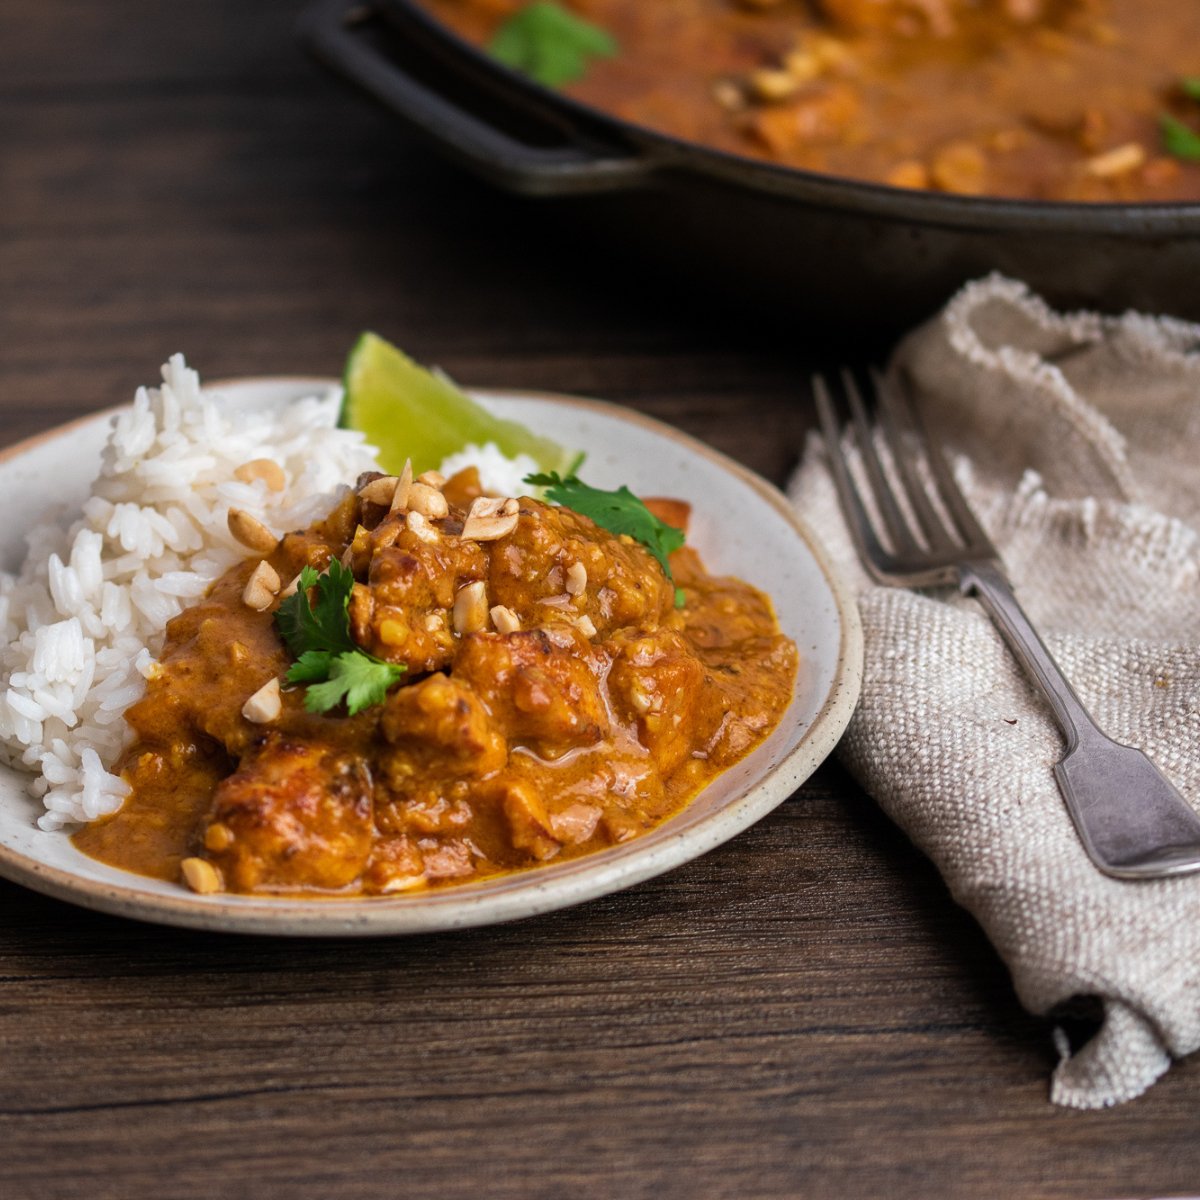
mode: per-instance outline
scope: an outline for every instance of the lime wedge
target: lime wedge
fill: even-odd
[[[505,456],[528,455],[544,470],[567,472],[582,456],[534,433],[518,422],[497,418],[460,391],[447,376],[424,369],[380,336],[369,332],[361,334],[348,356],[343,377],[344,393],[338,425],[360,431],[378,448],[381,469],[398,474],[409,457],[415,474],[437,468],[446,457],[472,445],[494,443]]]

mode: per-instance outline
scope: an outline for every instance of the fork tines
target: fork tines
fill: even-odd
[[[998,559],[995,550],[967,504],[940,449],[931,441],[901,379],[885,378],[874,367],[858,373],[844,367],[832,381],[816,374],[811,384],[834,480],[859,552],[872,575],[882,582],[924,587],[957,582],[960,564]],[[848,439],[839,412],[848,409],[851,435]],[[862,487],[848,453],[848,442],[856,453]]]

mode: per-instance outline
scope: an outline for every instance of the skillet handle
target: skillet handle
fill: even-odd
[[[474,171],[505,189],[531,195],[562,195],[621,190],[640,185],[654,169],[655,163],[647,157],[593,148],[581,144],[558,147],[535,146],[521,142],[419,82],[353,29],[348,16],[361,6],[345,0],[319,0],[304,13],[297,32],[301,40],[316,58],[360,87]]]

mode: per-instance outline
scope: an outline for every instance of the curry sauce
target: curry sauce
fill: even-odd
[[[616,52],[587,62],[586,72],[562,90],[622,119],[704,145],[815,172],[956,194],[1093,202],[1200,200],[1200,9],[1195,0],[777,0],[563,0],[563,7],[612,36]],[[487,47],[507,21],[527,7],[529,0],[423,0],[424,6],[470,42]]]
[[[672,581],[641,543],[612,534],[571,510],[525,496],[490,509],[500,522],[480,523],[478,478],[471,470],[447,482],[429,516],[383,502],[378,477],[364,477],[322,523],[286,536],[266,556],[247,560],[217,582],[207,597],[169,623],[156,674],[125,716],[135,735],[118,768],[133,788],[121,811],[76,833],[76,846],[111,865],[208,890],[328,895],[389,894],[459,883],[581,855],[635,838],[673,813],[774,728],[790,700],[797,664],[796,647],[780,633],[769,600],[744,581],[711,576],[689,547],[671,555]],[[292,661],[273,619],[287,587],[257,606],[254,589],[263,574],[294,581],[304,566],[323,571],[335,559],[347,564],[355,577],[346,615],[354,642],[380,660],[406,666],[399,685],[359,713],[307,711],[302,688],[284,688],[273,705],[256,702],[286,676]],[[687,507],[667,501],[667,515],[681,523]]]

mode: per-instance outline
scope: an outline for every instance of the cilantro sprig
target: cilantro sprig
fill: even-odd
[[[308,566],[302,568],[296,592],[281,603],[274,619],[278,630],[295,659],[285,678],[289,684],[306,686],[305,707],[311,713],[324,713],[344,702],[350,715],[383,701],[389,688],[407,671],[406,665],[386,662],[364,651],[352,638],[349,627],[348,606],[354,582],[353,572],[334,559],[323,574]]]
[[[662,521],[649,510],[643,501],[623,485],[614,491],[599,489],[586,484],[573,474],[563,478],[556,472],[526,475],[524,482],[543,488],[547,499],[588,517],[598,525],[616,535],[627,535],[642,543],[661,566],[669,582],[674,582],[668,559],[670,554],[684,545],[686,536],[683,531]],[[676,588],[675,601],[677,607],[683,607],[683,589]]]
[[[1188,161],[1200,161],[1200,135],[1182,121],[1168,113],[1161,113],[1160,118],[1160,126],[1164,149],[1174,157]]]
[[[1160,129],[1163,147],[1169,154],[1182,160],[1200,162],[1200,134],[1186,123],[1170,113],[1164,112],[1160,114]],[[1179,82],[1179,89],[1187,99],[1200,102],[1200,76],[1183,77]]]
[[[500,62],[527,75],[539,83],[555,88],[582,78],[594,58],[614,57],[619,49],[616,40],[607,31],[575,15],[554,0],[537,0],[515,13],[500,26],[489,45],[489,52]]]

